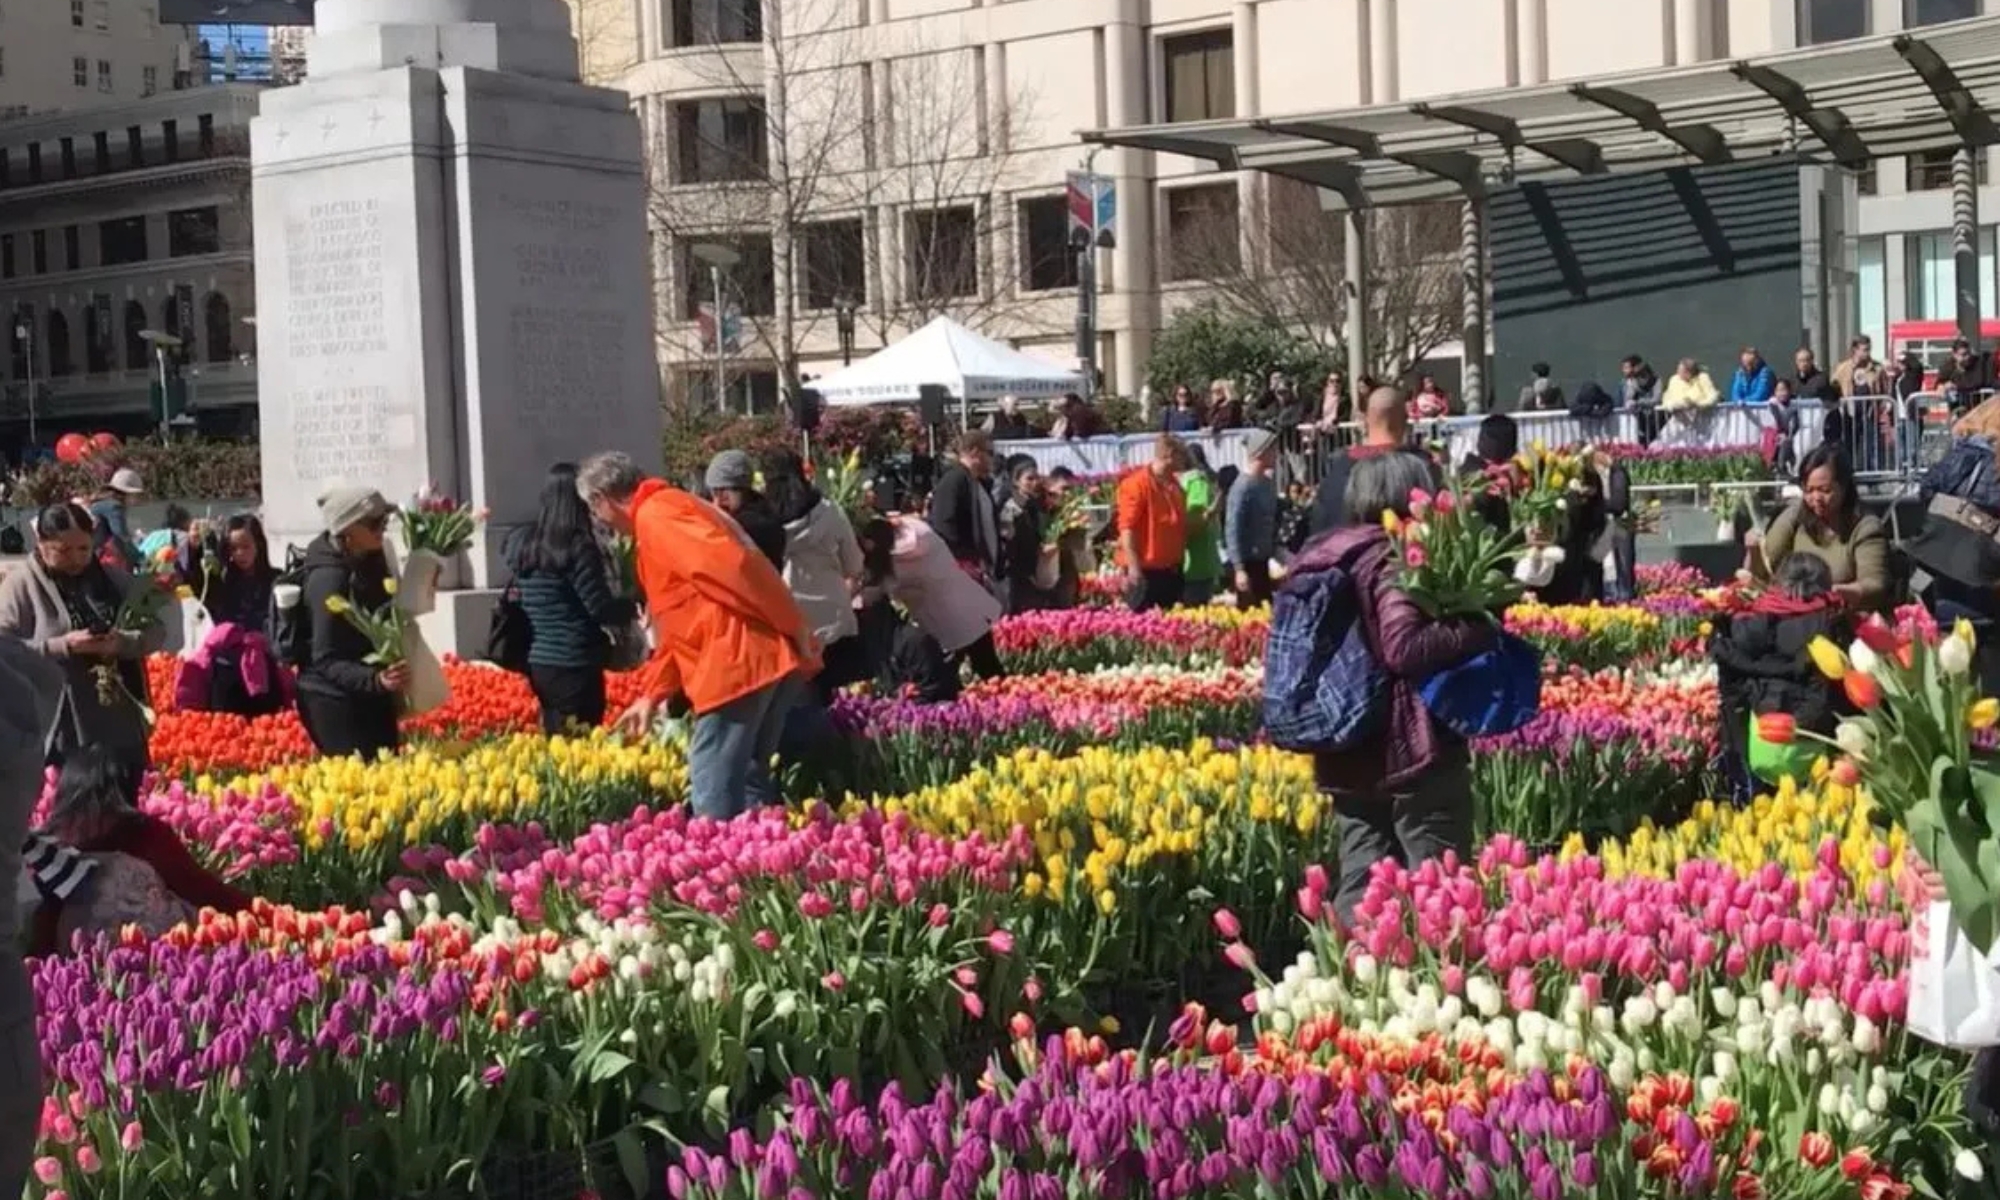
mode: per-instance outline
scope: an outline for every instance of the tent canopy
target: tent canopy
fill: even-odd
[[[923,385],[943,385],[960,404],[996,400],[1009,394],[1023,399],[1047,398],[1082,390],[1083,378],[1077,371],[1022,352],[975,333],[945,317],[939,317],[912,334],[857,363],[812,382],[828,406],[854,406],[917,402]]]

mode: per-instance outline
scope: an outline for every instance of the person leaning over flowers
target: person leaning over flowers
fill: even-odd
[[[1387,711],[1377,738],[1352,750],[1314,755],[1316,787],[1333,800],[1340,841],[1336,911],[1343,923],[1352,921],[1375,863],[1389,857],[1411,866],[1453,850],[1465,859],[1472,849],[1473,817],[1468,749],[1465,740],[1432,718],[1418,693],[1421,684],[1442,669],[1461,663],[1489,647],[1498,623],[1474,617],[1430,618],[1396,586],[1397,565],[1384,520],[1410,518],[1412,492],[1431,490],[1436,478],[1427,459],[1393,452],[1356,460],[1346,485],[1343,510],[1352,522],[1309,546],[1290,568],[1295,574],[1338,566],[1353,582],[1366,637],[1385,678]]]
[[[1831,571],[1835,592],[1850,610],[1869,611],[1882,607],[1890,593],[1889,540],[1882,522],[1861,510],[1853,468],[1845,450],[1837,443],[1823,443],[1808,454],[1800,467],[1801,496],[1780,513],[1752,546],[1750,569],[1755,577],[1764,581],[1795,551],[1822,559]]]
[[[61,701],[65,681],[57,664],[16,639],[0,637],[0,879],[8,883],[0,889],[0,1196],[15,1197],[24,1192],[39,1132],[43,1085],[33,990],[19,951],[19,897],[13,883],[22,873],[21,852],[41,789],[46,740]]]
[[[821,663],[816,637],[779,573],[718,509],[660,480],[645,477],[627,455],[609,451],[589,458],[579,470],[578,491],[601,524],[635,539],[641,584],[658,642],[639,697],[618,720],[620,730],[640,734],[649,729],[662,702],[685,703],[695,717],[688,748],[691,804],[695,815],[724,819],[779,797],[769,769],[790,709],[802,700]]]

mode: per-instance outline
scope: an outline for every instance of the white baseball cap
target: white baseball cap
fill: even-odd
[[[139,473],[130,467],[116,469],[108,484],[110,490],[127,495],[140,495],[145,493],[145,486]]]

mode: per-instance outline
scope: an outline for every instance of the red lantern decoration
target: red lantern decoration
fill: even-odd
[[[63,435],[56,443],[55,451],[58,461],[64,464],[73,465],[80,463],[87,455],[91,444],[85,436],[79,433],[72,432]]]
[[[93,451],[97,453],[108,453],[118,450],[122,444],[117,436],[109,432],[98,432],[89,439]]]

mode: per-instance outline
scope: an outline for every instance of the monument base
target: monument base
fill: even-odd
[[[438,595],[435,610],[417,619],[418,626],[431,649],[441,657],[450,654],[466,660],[481,660],[485,658],[492,617],[502,593],[501,589],[476,589],[443,592]]]

